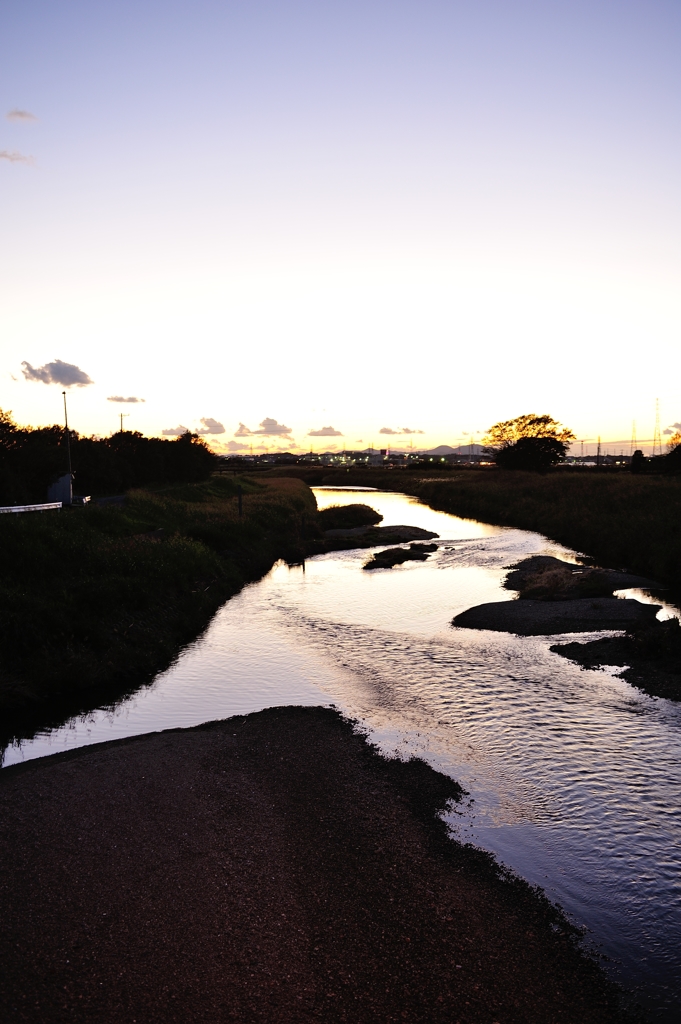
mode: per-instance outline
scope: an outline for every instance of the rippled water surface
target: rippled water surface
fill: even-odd
[[[409,563],[391,570],[362,572],[367,551],[338,552],[314,558],[301,567],[276,566],[265,579],[248,587],[219,611],[204,637],[188,648],[173,667],[131,699],[5,751],[5,765],[70,747],[159,729],[185,726],[278,704],[334,703],[363,722],[386,750],[415,751],[460,781],[471,795],[449,818],[456,834],[485,847],[560,903],[575,921],[588,927],[593,940],[657,1020],[681,1019],[681,706],[643,694],[608,671],[584,671],[548,650],[559,638],[527,638],[452,628],[451,617],[474,604],[510,597],[501,587],[504,566],[529,553],[544,552],[571,559],[571,553],[535,534],[493,527],[435,512],[403,495],[316,489],[319,506],[367,500],[384,514],[384,525],[407,523],[436,531],[442,540],[438,552],[425,563]]]

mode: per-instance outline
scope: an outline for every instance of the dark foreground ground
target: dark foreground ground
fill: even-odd
[[[522,882],[500,879],[489,857],[451,842],[433,812],[462,794],[455,783],[418,762],[389,762],[379,758],[339,715],[327,709],[284,708],[208,725],[106,744],[4,770],[0,774],[0,1019],[6,1021],[150,1024],[157,1022],[405,1022],[605,1022],[619,1019],[600,970],[578,953],[568,930],[547,903]]]

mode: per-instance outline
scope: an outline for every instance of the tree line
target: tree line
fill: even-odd
[[[173,439],[143,436],[140,432],[120,431],[107,438],[81,436],[75,431],[69,431],[74,493],[96,496],[119,494],[131,488],[157,484],[200,481],[207,478],[215,467],[217,459],[202,438],[189,432]],[[0,410],[0,505],[46,502],[47,488],[68,471],[66,430],[58,425],[37,428],[16,425],[10,413]]]
[[[546,414],[539,416],[532,413],[494,424],[483,439],[486,452],[500,468],[544,472],[564,460],[571,442],[575,440],[574,433]],[[631,469],[633,473],[656,472],[681,472],[681,432],[670,438],[667,455],[647,459],[639,449],[632,454]]]

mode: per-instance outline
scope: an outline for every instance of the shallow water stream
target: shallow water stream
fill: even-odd
[[[154,684],[112,709],[104,709],[4,751],[4,765],[80,745],[246,713],[272,705],[332,703],[361,721],[386,751],[415,752],[462,783],[471,795],[449,815],[452,828],[460,838],[484,847],[563,906],[573,921],[588,928],[591,941],[610,958],[608,968],[631,988],[656,1021],[681,1020],[681,705],[648,696],[607,671],[584,671],[548,650],[559,638],[527,638],[452,628],[451,617],[473,604],[510,598],[501,586],[505,566],[529,553],[551,553],[570,559],[573,554],[535,534],[485,525],[432,511],[406,495],[316,488],[319,506],[366,500],[384,514],[383,525],[406,523],[439,533],[440,548],[426,563],[412,562],[390,570],[362,572],[367,551],[334,552],[291,568],[282,564],[223,606],[206,632]]]

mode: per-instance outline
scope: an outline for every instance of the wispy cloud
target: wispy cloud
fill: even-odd
[[[28,361],[22,361],[22,372],[26,380],[42,382],[46,384],[58,384],[68,388],[73,386],[82,387],[90,385],[94,383],[88,374],[75,365],[67,363],[58,359],[35,369]]]
[[[131,396],[127,397],[119,396],[108,396],[107,401],[115,403],[133,404],[138,403],[144,403],[145,399],[139,397]]]
[[[308,432],[308,436],[315,437],[330,437],[343,436],[341,431],[337,430],[332,426],[325,426],[316,430],[311,430]]]
[[[200,422],[202,423],[203,427],[197,431],[200,434],[207,434],[216,435],[225,433],[225,428],[223,424],[216,420],[210,417],[202,417]]]
[[[180,436],[188,432],[188,428],[182,425],[178,425],[177,427],[165,429],[162,430],[162,435],[167,436]]]
[[[387,427],[382,427],[379,431],[380,434],[387,435],[409,435],[424,434],[424,430],[410,428],[406,427],[395,429]]]
[[[23,154],[17,151],[0,150],[0,160],[5,160],[12,163],[19,162],[17,163],[34,164],[34,159],[32,156]]]
[[[681,432],[681,421],[673,424],[669,427],[664,430],[662,434],[669,435],[673,434],[677,432]]]
[[[30,112],[25,110],[15,108],[7,112],[6,119],[10,121],[27,122],[37,121],[38,120],[37,116]]]
[[[291,432],[291,428],[277,422],[276,419],[266,417],[259,425],[259,429],[255,430],[251,430],[244,424],[240,422],[234,437],[261,436],[288,436]]]

